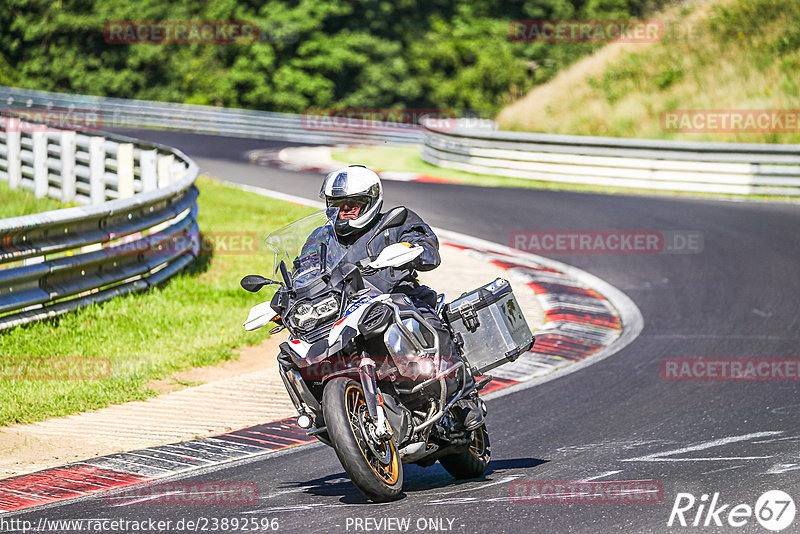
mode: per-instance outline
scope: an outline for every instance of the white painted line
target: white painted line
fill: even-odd
[[[544,364],[534,361],[532,362],[524,361],[522,355],[518,360],[512,363],[505,364],[492,371],[491,375],[500,378],[522,382],[533,378],[536,376],[548,371],[552,372],[557,366],[552,364]],[[564,360],[561,365],[569,365]]]
[[[267,495],[263,495],[259,497],[259,501],[268,500],[282,495],[302,492],[308,488],[302,486],[301,487],[293,488],[274,492]]]
[[[711,448],[768,436],[780,435],[784,431],[764,431],[706,441],[693,445],[672,450],[643,456],[634,458],[619,460],[623,462],[633,462],[638,461],[647,462],[716,461],[748,460],[755,459],[767,459],[773,456],[717,457],[685,458],[665,458],[665,456],[670,456],[690,452],[694,452]]]
[[[404,172],[394,171],[384,171],[378,173],[381,179],[393,181],[398,181],[407,182],[414,181],[420,175],[417,173]]]
[[[613,471],[608,471],[595,476],[579,480],[582,482],[586,482],[603,478],[622,472],[621,470],[611,470]]]
[[[742,464],[740,465],[736,465],[722,468],[709,471],[701,473],[701,475],[705,475],[709,474],[714,473],[731,470],[746,467],[746,464]]]
[[[251,185],[240,184],[224,180],[217,180],[215,177],[215,180],[228,186],[267,197],[307,206],[318,209],[323,209],[326,207],[324,203],[318,200],[311,200],[301,197]]]
[[[446,495],[456,493],[462,493],[476,490],[480,489],[481,490],[491,486],[502,484],[507,484],[519,478],[521,478],[525,475],[519,474],[514,474],[503,477],[499,480],[490,483],[475,485],[477,486],[465,489],[461,488],[449,491],[439,492],[434,493],[431,495]]]
[[[148,495],[137,498],[130,498],[123,495],[115,498],[121,501],[115,504],[111,504],[112,507],[118,507],[127,506],[165,497],[169,497],[176,494],[175,489],[168,489],[162,492],[153,493]],[[221,494],[232,493],[239,490],[234,489],[226,490],[218,490],[187,492],[180,492],[180,499],[184,499],[191,496],[217,495]],[[152,485],[157,487],[163,483],[157,481]],[[121,491],[125,491],[123,488]]]
[[[790,464],[778,464],[769,469],[765,474],[782,474],[787,472],[796,470],[800,470],[800,465],[792,463]]]
[[[800,435],[795,435],[791,436],[770,439],[752,442],[755,444],[763,444],[776,442],[783,441],[792,441],[800,439]]]

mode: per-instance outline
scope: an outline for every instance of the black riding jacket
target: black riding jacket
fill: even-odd
[[[370,251],[373,258],[377,257],[382,250],[389,245],[402,242],[418,245],[424,249],[422,254],[415,259],[405,268],[384,268],[372,275],[363,276],[365,280],[384,293],[404,293],[416,298],[420,285],[417,279],[417,271],[428,271],[440,266],[439,241],[431,228],[412,210],[408,210],[407,218],[403,225],[386,230],[380,235],[374,238],[370,244]],[[366,232],[356,237],[340,237],[339,241],[348,248],[344,260],[348,262],[355,263],[370,256],[366,247],[370,239],[375,235],[375,231],[386,214],[381,214]]]

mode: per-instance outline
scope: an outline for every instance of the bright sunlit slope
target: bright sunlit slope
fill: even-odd
[[[724,0],[673,8],[658,16],[664,21],[665,35],[658,43],[613,43],[571,66],[549,82],[533,89],[525,97],[503,110],[498,117],[501,128],[567,134],[748,142],[800,142],[800,133],[751,132],[677,133],[665,131],[661,121],[662,113],[671,110],[703,109],[726,110],[799,110],[800,103],[800,0]]]

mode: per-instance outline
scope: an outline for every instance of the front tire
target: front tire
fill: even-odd
[[[403,470],[399,455],[391,440],[368,443],[369,437],[364,434],[365,423],[366,403],[363,390],[360,383],[352,379],[340,377],[332,379],[324,388],[322,406],[328,434],[334,449],[344,469],[359,490],[369,499],[376,502],[384,502],[396,499],[402,491]]]
[[[473,438],[468,449],[462,452],[444,456],[438,459],[447,472],[457,479],[468,479],[480,477],[484,474],[488,467],[491,457],[491,447],[488,432],[484,424],[473,431]]]

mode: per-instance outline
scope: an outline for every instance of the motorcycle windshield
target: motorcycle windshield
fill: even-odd
[[[309,285],[323,275],[332,271],[345,255],[347,249],[339,243],[333,226],[338,212],[338,208],[329,208],[303,218],[273,232],[265,240],[267,247],[275,253],[274,275],[280,280],[279,269],[282,260],[291,274],[292,286],[297,289]]]

